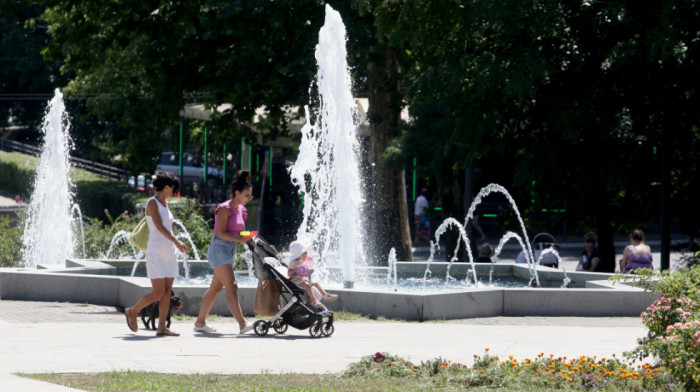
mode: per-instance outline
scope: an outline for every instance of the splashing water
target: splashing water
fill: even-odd
[[[490,284],[492,280],[493,266],[499,259],[499,256],[503,248],[508,241],[512,239],[516,239],[524,253],[526,257],[527,262],[530,263],[532,262],[528,253],[527,252],[527,248],[522,239],[518,234],[508,230],[500,240],[498,245],[496,248],[492,257],[492,266],[490,272]]]
[[[389,253],[388,260],[388,267],[389,265],[387,276],[387,280],[391,285],[394,291],[397,291],[397,264],[396,250],[392,247]]]
[[[440,237],[445,233],[449,226],[455,226],[459,231],[459,237],[451,260],[447,268],[446,281],[448,283],[452,280],[456,280],[450,274],[450,270],[453,264],[458,258],[458,253],[462,243],[464,243],[467,250],[469,261],[471,265],[474,281],[476,278],[476,272],[473,260],[473,256],[469,244],[469,240],[465,230],[456,219],[449,217],[437,227],[435,234],[435,243],[439,243]],[[432,249],[430,253],[435,253]]]
[[[472,220],[476,208],[481,202],[484,197],[492,193],[500,193],[504,195],[511,205],[516,215],[525,239],[525,246],[527,250],[525,253],[530,271],[531,277],[531,281],[535,280],[538,286],[540,285],[539,278],[535,266],[533,253],[527,233],[526,227],[514,200],[508,191],[500,185],[492,183],[484,187],[483,187],[474,199],[471,204],[465,219],[463,228],[466,228],[470,220]],[[523,245],[521,240],[521,246]]]
[[[33,269],[39,264],[65,264],[65,259],[73,257],[75,243],[71,223],[71,210],[73,195],[73,185],[69,176],[70,169],[69,152],[73,145],[68,133],[70,122],[66,112],[62,93],[56,88],[54,97],[49,104],[43,122],[42,131],[44,138],[39,166],[36,173],[34,188],[27,211],[27,218],[23,235],[22,266]]]
[[[131,248],[131,249],[135,259],[138,251],[136,249],[128,240],[131,235],[130,231],[120,230],[115,234],[110,242],[110,245],[105,255],[105,259],[110,259],[110,256],[112,256],[112,252],[117,248],[115,248],[119,243],[124,243],[128,244]]]
[[[85,241],[84,228],[81,209],[78,204],[73,204],[71,211],[71,216],[75,223],[75,213],[77,212],[78,215],[77,224],[79,224],[81,238],[82,248],[82,257],[86,259],[86,250]]]
[[[189,243],[194,256],[195,261],[200,259],[197,248],[194,243],[189,232],[185,226],[184,226],[180,220],[174,218],[173,225],[177,225],[181,228],[181,232],[177,234],[177,239],[185,238]]]
[[[346,58],[346,30],[339,13],[326,4],[326,15],[324,24],[319,33],[319,40],[315,54],[318,66],[316,81],[319,95],[320,107],[316,115],[316,122],[312,125],[308,106],[305,107],[306,123],[301,131],[302,137],[297,160],[290,169],[291,180],[304,194],[303,220],[297,232],[297,239],[313,245],[311,253],[316,253],[320,268],[327,264],[341,264],[343,271],[343,280],[346,287],[352,287],[355,280],[355,267],[366,265],[359,221],[359,215],[362,199],[358,161],[357,123],[356,104],[351,92],[352,86]]]

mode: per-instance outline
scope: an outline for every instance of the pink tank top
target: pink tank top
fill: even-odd
[[[218,236],[218,230],[219,226],[218,217],[218,211],[222,208],[226,208],[230,210],[230,214],[227,221],[226,228],[227,233],[233,233],[237,234],[241,231],[245,229],[245,221],[248,215],[247,210],[242,204],[238,205],[238,209],[233,209],[231,203],[233,201],[229,200],[225,202],[218,205],[215,212],[215,217],[214,236]]]

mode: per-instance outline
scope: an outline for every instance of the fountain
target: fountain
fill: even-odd
[[[55,94],[48,106],[43,122],[42,131],[44,138],[39,166],[36,173],[34,188],[27,210],[27,216],[23,238],[23,266],[30,268],[35,267],[39,264],[63,264],[67,258],[73,257],[75,241],[71,227],[73,188],[69,175],[70,168],[69,151],[72,147],[72,141],[69,136],[70,121],[66,112],[62,93],[56,88]]]
[[[316,123],[312,124],[308,106],[306,106],[306,123],[301,131],[302,137],[297,160],[290,169],[291,180],[304,194],[303,220],[297,232],[297,239],[313,244],[312,250],[319,267],[335,263],[338,258],[342,267],[344,287],[349,288],[354,286],[356,266],[364,266],[365,262],[359,216],[362,198],[358,165],[358,144],[356,134],[356,104],[351,92],[351,80],[346,59],[347,55],[345,46],[346,36],[345,28],[339,13],[327,5],[325,22],[319,33],[319,40],[315,54],[318,65],[317,84],[320,106],[316,116]]]
[[[357,147],[355,137],[354,107],[345,57],[345,30],[338,13],[326,6],[326,22],[320,32],[316,55],[319,65],[317,81],[321,104],[313,126],[308,108],[298,160],[291,169],[292,180],[305,194],[304,219],[297,233],[298,238],[314,243],[318,270],[316,278],[324,279],[338,270],[342,273],[342,287],[327,285],[341,297],[328,305],[329,309],[411,320],[447,319],[494,316],[636,316],[659,296],[622,283],[612,283],[607,280],[612,274],[576,272],[570,274],[538,265],[533,255],[522,218],[519,223],[524,237],[509,231],[501,240],[493,258],[496,262],[506,242],[515,238],[527,255],[528,264],[496,263],[475,265],[465,229],[480,201],[489,193],[500,193],[507,197],[519,217],[515,202],[503,187],[493,183],[480,191],[469,210],[463,225],[455,219],[449,218],[439,226],[428,262],[396,262],[395,251],[388,255],[389,267],[366,267],[356,216],[352,214],[361,202],[361,193],[355,187],[361,182],[356,163]],[[139,260],[74,260],[69,252],[57,259],[54,247],[42,243],[25,252],[32,263],[65,263],[65,269],[0,269],[0,299],[13,299],[82,302],[125,307],[134,303],[151,289],[148,279],[132,276]],[[455,254],[464,243],[470,263],[437,262],[433,260],[441,235],[450,226],[456,226],[460,232]],[[183,313],[196,315],[209,283],[198,278],[187,282],[177,279],[173,291],[183,299]],[[45,126],[46,130],[67,129],[59,92],[52,103]],[[252,315],[256,284],[251,280],[239,285],[238,295],[245,314]],[[492,281],[505,276],[537,283],[537,288],[522,283],[518,286],[495,286]],[[196,274],[209,268],[207,261],[181,260]],[[211,313],[229,314],[223,295],[218,297]],[[60,173],[67,173],[67,165],[53,164],[45,167]],[[437,281],[432,289],[427,286],[432,277],[444,274],[445,278]],[[37,185],[36,200],[45,201],[47,196]],[[64,198],[71,200],[70,184],[66,179]],[[378,277],[378,286],[366,282],[371,275]],[[32,226],[27,238],[38,235],[36,227]],[[55,200],[56,186],[51,185],[51,201]],[[357,277],[358,266],[369,273]],[[489,275],[488,283],[479,280],[479,275]],[[118,269],[125,269],[132,274],[117,275]],[[70,201],[65,206],[66,215],[70,216]],[[241,284],[243,271],[235,271]],[[52,171],[42,177],[59,177]],[[574,288],[562,289],[561,281]],[[69,145],[67,136],[63,132],[64,144]],[[406,289],[405,281],[414,287]],[[248,275],[252,275],[248,259]]]

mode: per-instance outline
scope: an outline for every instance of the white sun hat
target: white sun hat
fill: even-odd
[[[289,253],[290,251],[287,261],[289,262],[298,258],[305,252],[307,252],[308,248],[308,245],[300,241],[295,241],[290,244],[289,249]]]

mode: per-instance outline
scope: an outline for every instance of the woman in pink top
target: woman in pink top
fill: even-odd
[[[239,236],[240,232],[245,230],[245,221],[247,217],[246,203],[252,199],[252,184],[249,171],[240,171],[235,174],[231,189],[232,198],[216,207],[214,236],[210,244],[207,258],[214,272],[210,286],[203,298],[199,313],[193,331],[211,333],[217,330],[206,325],[206,319],[214,303],[219,292],[224,288],[226,289],[226,302],[233,316],[239,324],[240,334],[246,333],[252,329],[253,324],[247,324],[242,312],[237,293],[237,287],[233,267],[235,260],[237,243],[246,243],[250,238]]]

